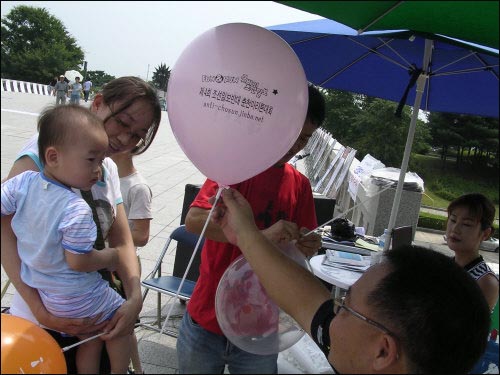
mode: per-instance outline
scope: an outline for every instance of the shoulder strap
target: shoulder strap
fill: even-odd
[[[96,225],[97,233],[96,240],[93,247],[97,250],[101,250],[105,248],[105,244],[99,219],[97,212],[95,202],[91,190],[87,191],[80,190],[82,198],[88,203],[92,210],[93,216],[94,221]],[[101,269],[99,272],[103,278],[105,280],[111,283],[112,277],[111,273],[105,269]]]
[[[97,233],[96,240],[94,246],[95,249],[100,250],[104,249],[105,247],[104,239],[103,238],[102,231],[99,219],[96,208],[95,202],[93,198],[91,190],[87,191],[80,190],[82,198],[87,202],[92,210],[94,222],[95,222],[97,229]]]

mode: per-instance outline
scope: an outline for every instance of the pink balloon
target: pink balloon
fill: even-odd
[[[307,81],[301,63],[291,48],[276,34],[258,26],[241,23],[220,25],[207,31],[192,41],[177,60],[169,79],[167,100],[169,121],[173,132],[180,146],[192,163],[206,176],[222,186],[238,183],[254,176],[270,167],[285,155],[297,139],[305,120],[308,103]]]
[[[227,268],[220,280],[216,293],[215,303],[216,315],[219,325],[227,339],[240,348],[248,352],[261,355],[274,354],[289,348],[302,338],[305,332],[292,317],[282,310],[270,299],[261,283],[242,254]],[[312,271],[308,261],[292,242],[280,246],[281,250],[292,259],[310,272]]]

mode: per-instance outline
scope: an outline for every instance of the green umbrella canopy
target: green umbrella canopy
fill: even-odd
[[[279,3],[333,20],[344,24],[361,32],[373,30],[389,30],[406,29],[425,36],[429,33],[440,34],[497,49],[499,48],[499,1],[494,1],[279,1]]]

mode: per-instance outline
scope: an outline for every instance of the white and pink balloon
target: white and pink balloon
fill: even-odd
[[[279,36],[268,30],[254,25],[242,23],[231,23],[215,27],[201,34],[186,47],[172,69],[167,92],[168,114],[170,125],[178,143],[191,162],[208,178],[218,183],[220,188],[245,181],[272,166],[290,150],[300,133],[306,117],[308,102],[308,90],[306,76],[299,60],[291,48]],[[247,351],[259,354],[277,353],[299,340],[303,333],[294,320],[282,311],[269,299],[243,257],[226,271],[221,283],[238,283],[239,272],[243,271],[247,282],[241,285],[248,287],[239,297],[237,292],[229,295],[218,291],[216,300],[218,320],[224,333],[234,344]]]

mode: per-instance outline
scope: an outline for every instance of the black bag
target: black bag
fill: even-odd
[[[331,225],[331,230],[332,238],[336,241],[352,241],[352,242],[356,240],[355,227],[353,223],[348,220],[344,218],[338,218],[333,221]]]

